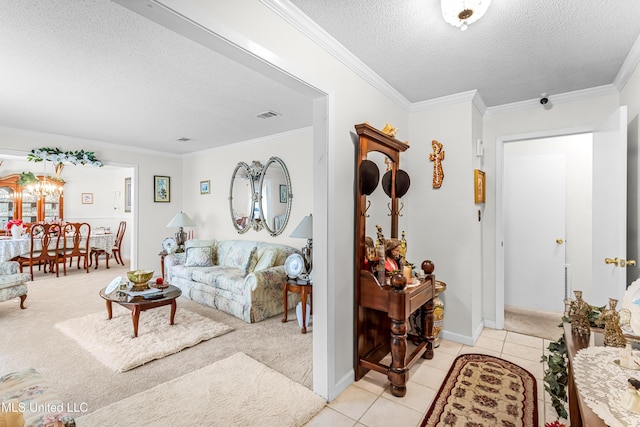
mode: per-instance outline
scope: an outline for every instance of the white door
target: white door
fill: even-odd
[[[607,304],[609,298],[615,298],[621,301],[626,289],[626,271],[620,264],[620,260],[626,260],[626,217],[627,157],[627,107],[623,106],[617,111],[593,133],[593,245],[592,270],[593,278],[591,287],[584,290],[584,299],[591,304],[599,306]],[[618,265],[605,263],[605,258],[618,259]]]
[[[506,144],[505,149],[504,175],[505,219],[505,288],[504,303],[509,306],[522,307],[552,312],[562,312],[565,293],[565,268],[566,168],[566,156],[562,153],[533,153],[515,150],[516,146]]]

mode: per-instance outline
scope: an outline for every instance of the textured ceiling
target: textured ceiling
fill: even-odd
[[[152,21],[153,15],[142,12],[148,19],[110,0],[0,0],[0,125],[174,153],[187,153],[312,125],[312,103],[309,95],[292,89],[200,44]],[[385,0],[262,0],[283,16],[299,8],[385,81],[408,105],[475,89],[488,107],[538,98],[543,91],[551,96],[613,83],[640,32],[640,0],[547,0],[525,1],[493,0],[486,16],[463,32],[442,21],[438,0],[406,0],[398,3]],[[267,120],[254,117],[269,109],[283,115]],[[145,4],[145,0],[115,0],[123,5]],[[182,137],[191,138],[190,142],[177,142]]]
[[[463,32],[443,21],[439,0],[406,0],[398,3],[385,0],[351,0],[347,1],[291,0],[294,5],[307,15],[412,103],[476,89],[488,107],[538,98],[540,93],[557,94],[611,84],[640,33],[640,0],[537,0],[533,1],[493,0],[485,16]]]

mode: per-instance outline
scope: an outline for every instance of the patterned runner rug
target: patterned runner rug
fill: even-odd
[[[536,383],[534,376],[523,368],[508,361],[496,357],[479,354],[464,354],[456,358],[420,426],[473,426],[477,427],[514,426],[533,427],[538,426]]]

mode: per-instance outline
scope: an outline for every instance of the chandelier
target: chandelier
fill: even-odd
[[[441,0],[441,6],[444,20],[454,26],[459,27],[462,31],[466,30],[468,26],[481,18],[486,12],[490,4],[490,0]]]
[[[55,180],[50,177],[45,175],[40,178],[35,182],[32,183],[25,186],[24,191],[31,195],[39,197],[44,197],[48,196],[59,197],[63,192],[63,188],[64,184]]]

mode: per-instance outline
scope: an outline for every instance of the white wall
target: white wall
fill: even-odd
[[[313,193],[313,163],[312,159],[313,141],[313,128],[307,128],[296,131],[208,150],[185,156],[183,160],[184,178],[182,189],[183,197],[183,210],[198,224],[194,229],[196,238],[253,240],[279,243],[301,248],[306,244],[306,240],[290,238],[290,234],[305,216],[312,213]],[[255,160],[265,165],[270,157],[280,157],[288,169],[292,187],[292,208],[289,221],[283,233],[272,238],[266,230],[256,231],[252,229],[241,235],[233,227],[229,206],[229,192],[232,174],[238,162],[244,162],[248,164]],[[204,180],[211,180],[210,194],[200,195],[199,183]]]
[[[408,258],[417,260],[418,266],[425,258],[434,261],[436,278],[447,284],[447,290],[441,295],[446,305],[445,336],[470,344],[481,328],[480,309],[473,309],[478,304],[473,298],[480,293],[480,281],[473,277],[475,261],[479,255],[474,249],[474,237],[478,239],[477,207],[474,203],[473,180],[474,163],[472,158],[471,143],[473,139],[473,106],[471,100],[457,104],[434,108],[412,114],[410,124],[410,149],[404,154],[407,159],[406,166],[411,178],[411,188],[404,199],[408,226]],[[432,188],[433,162],[429,161],[429,156],[432,152],[432,140],[436,140],[444,145],[445,158],[442,163],[444,172],[443,183],[439,189]]]

